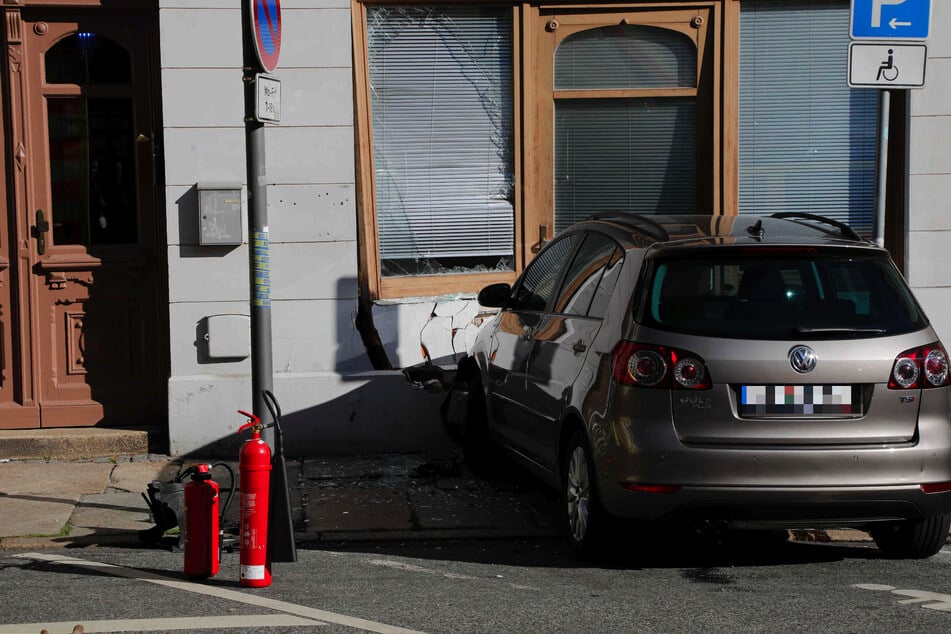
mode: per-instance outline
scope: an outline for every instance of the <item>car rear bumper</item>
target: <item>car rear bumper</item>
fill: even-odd
[[[926,494],[917,486],[881,487],[684,487],[676,493],[647,493],[627,490],[616,485],[621,494],[602,496],[609,514],[624,518],[646,520],[677,519],[702,519],[751,526],[774,526],[811,528],[855,526],[865,526],[880,521],[920,518],[951,513],[951,492]]]

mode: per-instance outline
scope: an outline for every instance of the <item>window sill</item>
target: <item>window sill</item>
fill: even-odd
[[[428,300],[445,297],[452,298],[475,297],[482,288],[490,284],[501,282],[513,283],[516,277],[515,272],[493,272],[465,275],[447,275],[383,278],[379,280],[378,291],[374,300],[377,304],[388,303],[409,303],[423,299]]]

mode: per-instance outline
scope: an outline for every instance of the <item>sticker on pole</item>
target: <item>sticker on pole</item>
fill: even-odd
[[[250,0],[251,21],[256,54],[261,65],[266,72],[272,72],[277,68],[281,47],[282,21],[281,17],[280,0]]]

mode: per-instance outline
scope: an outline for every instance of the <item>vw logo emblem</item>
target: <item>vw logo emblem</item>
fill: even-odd
[[[810,372],[815,369],[818,358],[815,352],[809,346],[796,346],[790,351],[789,356],[790,365],[797,373],[804,374]]]

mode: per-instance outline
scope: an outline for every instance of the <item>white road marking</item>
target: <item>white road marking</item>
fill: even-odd
[[[431,569],[416,565],[392,560],[378,559],[371,559],[366,561],[371,565],[380,566],[397,570],[439,576],[449,579],[458,580],[482,581],[489,580],[486,578],[473,576],[450,572]],[[540,588],[510,583],[508,585],[514,589],[538,591]],[[504,578],[500,575],[496,575],[496,579]]]
[[[914,597],[910,599],[904,599],[898,602],[904,604],[913,604],[918,603],[924,608],[941,611],[951,612],[951,595],[925,591],[896,589],[891,592],[901,596]],[[922,603],[926,601],[933,601],[933,603]]]
[[[109,632],[144,632],[203,629],[220,630],[228,628],[250,628],[328,625],[326,623],[284,614],[270,615],[235,615],[215,617],[195,617],[105,620],[93,621],[46,622],[9,625],[0,625],[0,634],[22,634],[26,632],[39,632],[45,630],[52,632],[72,632],[75,625],[81,624],[86,634]]]
[[[877,591],[891,591],[895,589],[894,586],[878,584],[855,584],[851,587],[855,587],[861,589]]]
[[[390,560],[373,559],[368,561],[369,564],[404,571],[421,573],[453,579],[464,580],[480,580],[477,577],[448,572],[444,572],[406,563]]]
[[[144,571],[98,562],[57,555],[33,552],[15,555],[17,557],[51,562],[59,564],[101,569],[111,575],[145,581],[163,586],[234,601],[325,622],[364,630],[381,634],[422,634],[416,631],[291,603],[267,598],[248,593],[171,578]]]
[[[892,586],[877,584],[855,584],[851,587],[868,590],[877,591],[887,591],[893,594],[912,598],[899,600],[899,604],[911,605],[916,604],[923,608],[939,611],[951,613],[951,594],[938,593],[927,591],[908,589],[898,589]]]

